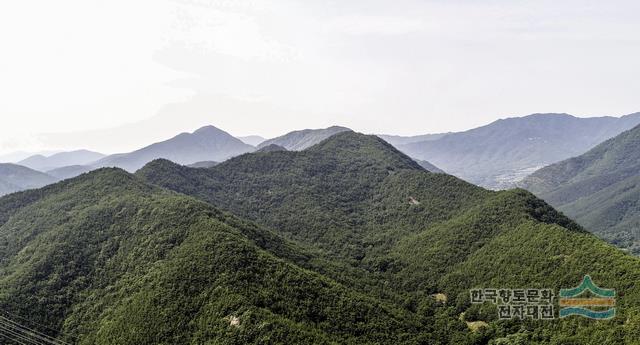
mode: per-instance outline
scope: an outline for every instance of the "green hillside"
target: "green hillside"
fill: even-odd
[[[587,228],[607,240],[621,247],[626,248],[640,255],[640,152],[640,126],[639,126],[601,144],[583,155],[546,167],[534,173],[524,181],[522,185],[561,210]]]
[[[49,327],[41,330],[71,343],[88,344],[137,344],[354,343],[397,343],[418,341],[422,322],[415,314],[357,291],[297,265],[311,258],[295,246],[279,239],[269,232],[198,201],[150,186],[122,170],[102,169],[43,189],[10,195],[0,201],[0,310],[26,318],[35,324]]]
[[[253,153],[239,156],[210,169],[192,169],[161,160],[152,162],[136,174],[154,184],[193,196],[255,222],[305,247],[318,248],[323,256],[315,268],[338,281],[385,300],[402,304],[408,311],[436,317],[435,331],[451,334],[447,337],[434,337],[455,344],[474,343],[515,344],[635,344],[640,326],[637,315],[640,304],[640,291],[635,284],[640,278],[640,260],[624,253],[598,239],[528,192],[521,190],[498,192],[487,191],[448,175],[429,173],[379,138],[349,132],[336,135],[315,146],[300,152]],[[586,273],[604,285],[619,290],[619,317],[612,321],[597,323],[573,318],[546,322],[495,321],[495,313],[482,312],[469,304],[469,289],[475,287],[544,287],[556,289],[575,286]],[[470,321],[484,320],[490,324],[475,334],[453,321],[455,317]],[[446,307],[434,311],[432,294],[442,293],[448,297]]]

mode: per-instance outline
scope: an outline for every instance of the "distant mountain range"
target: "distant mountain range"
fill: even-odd
[[[52,183],[57,182],[57,179],[44,173],[19,165],[8,163],[0,163],[0,196],[3,195],[27,189],[39,188]]]
[[[202,161],[223,161],[231,157],[254,151],[254,147],[213,126],[205,126],[192,133],[183,133],[163,142],[156,143],[130,153],[111,155],[99,160],[91,165],[95,167],[119,167],[131,172],[135,171],[154,159],[162,158],[170,160],[179,164],[191,164]]]
[[[629,249],[636,254],[640,254],[640,125],[599,145],[582,155],[542,168],[526,178],[520,185],[552,204],[590,230],[618,246]]]
[[[527,175],[542,167],[583,153],[605,140],[615,136],[628,129],[640,124],[640,112],[619,118],[611,117],[579,118],[565,114],[536,114],[523,117],[498,120],[488,125],[463,132],[447,134],[438,139],[398,145],[399,149],[413,158],[427,160],[445,171],[475,184],[494,189],[510,188]]]
[[[242,136],[236,137],[245,143],[256,147],[260,144],[266,140],[266,139],[260,136],[256,135],[253,135],[249,136]]]
[[[0,155],[0,163],[15,163],[35,155],[44,155],[46,156],[55,154],[61,151],[41,151],[35,152],[19,151],[15,151],[4,154]]]
[[[32,156],[18,162],[17,164],[41,171],[47,171],[67,166],[78,165],[86,165],[94,162],[106,156],[100,153],[86,150],[77,150],[75,151],[57,153],[49,156],[42,155],[40,154]]]
[[[274,144],[282,147],[290,151],[300,151],[310,147],[338,133],[352,130],[347,127],[333,126],[323,129],[308,129],[290,132],[282,136],[267,140],[258,145],[258,149]]]
[[[411,136],[377,135],[413,158],[430,171],[450,173],[476,184],[493,189],[511,188],[524,177],[542,167],[585,152],[599,143],[640,123],[640,113],[622,117],[578,118],[565,114],[535,114],[529,116],[499,120],[485,126],[459,133],[446,133]],[[205,126],[192,133],[183,133],[165,141],[152,144],[132,152],[105,156],[99,153],[83,150],[58,153],[50,156],[36,155],[20,161],[21,164],[46,173],[57,179],[65,179],[102,167],[119,167],[131,172],[135,171],[154,159],[164,158],[185,165],[200,163],[209,166],[209,162],[221,162],[232,157],[257,150],[266,151],[277,150],[300,151],[311,147],[336,134],[352,130],[346,127],[334,126],[322,129],[307,129],[295,131],[267,140],[258,136],[241,137],[248,142],[259,143],[257,148],[213,126]]]
[[[62,180],[74,177],[91,171],[95,169],[95,168],[89,165],[69,165],[71,166],[66,166],[46,171],[47,174],[56,178]]]
[[[412,136],[404,136],[394,135],[380,134],[376,135],[391,144],[395,146],[404,145],[419,142],[435,140],[439,139],[450,133],[438,133],[436,134],[428,134]]]

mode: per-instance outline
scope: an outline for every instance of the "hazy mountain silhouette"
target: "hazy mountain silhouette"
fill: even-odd
[[[162,158],[170,160],[179,164],[191,164],[203,161],[223,161],[231,157],[245,153],[255,151],[254,147],[213,126],[205,126],[192,133],[183,133],[163,142],[156,143],[130,153],[111,155],[91,164],[96,167],[119,167],[129,171],[135,171],[154,159]]]
[[[245,143],[256,147],[260,144],[266,140],[267,139],[257,135],[252,135],[248,136],[242,136],[236,137]]]
[[[41,154],[32,156],[18,162],[17,164],[41,171],[46,171],[56,169],[62,167],[76,165],[86,165],[94,162],[104,157],[104,154],[87,150],[78,150],[74,151],[57,153],[49,156],[41,155]]]
[[[57,178],[57,179],[62,180],[75,177],[84,173],[97,169],[93,167],[88,165],[72,165],[70,166],[66,166],[46,171],[47,174]]]
[[[57,179],[47,174],[19,165],[8,163],[0,163],[0,195],[3,195],[28,189],[38,188],[56,182]]]
[[[19,151],[15,151],[0,155],[0,163],[16,163],[20,161],[35,155],[42,155],[47,156],[55,154],[61,151],[41,151],[35,152]]]
[[[428,134],[412,136],[404,136],[384,134],[378,134],[377,136],[383,139],[389,143],[395,146],[404,145],[418,142],[436,140],[441,138],[450,133],[437,133],[435,134]]]
[[[352,131],[349,128],[337,126],[334,126],[323,129],[307,129],[290,132],[282,136],[267,140],[257,146],[259,149],[273,144],[280,146],[290,151],[300,151],[319,143],[324,140],[338,133],[346,131]]]

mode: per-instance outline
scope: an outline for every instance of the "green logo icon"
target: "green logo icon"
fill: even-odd
[[[602,320],[606,320],[614,318],[616,314],[615,303],[615,299],[616,293],[614,289],[605,289],[597,287],[589,275],[586,275],[579,286],[569,289],[561,289],[559,304],[562,308],[559,313],[561,318],[576,315],[588,318]],[[589,297],[578,297],[588,293]]]

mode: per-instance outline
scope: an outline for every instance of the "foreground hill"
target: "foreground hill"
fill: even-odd
[[[37,188],[56,182],[56,178],[41,172],[19,165],[7,163],[0,163],[0,196],[11,193],[27,189]]]
[[[502,344],[569,344],[633,343],[640,325],[637,315],[640,305],[640,289],[635,283],[640,277],[640,260],[624,253],[593,236],[543,202],[524,190],[493,192],[474,186],[449,175],[429,173],[408,157],[377,137],[346,132],[335,135],[313,147],[299,152],[272,152],[247,154],[229,160],[209,169],[193,169],[162,160],[154,161],[138,172],[138,176],[151,183],[193,196],[256,222],[305,247],[317,248],[324,256],[314,268],[339,282],[388,301],[394,301],[421,315],[431,315],[440,320],[426,343],[481,344],[493,339]],[[558,289],[577,285],[586,273],[605,286],[617,289],[621,296],[618,306],[619,316],[615,321],[603,323],[587,322],[574,318],[543,322],[496,321],[496,314],[484,312],[469,304],[469,289],[476,287],[529,287]],[[474,334],[460,322],[486,321],[488,325]],[[447,298],[448,302],[440,308],[433,309],[433,294]]]
[[[101,169],[85,175],[37,190],[14,194],[0,199],[0,308],[4,315],[22,316],[42,332],[70,343],[85,344],[206,344],[284,343],[295,344],[364,343],[414,343],[430,334],[425,319],[403,308],[346,286],[301,266],[314,257],[268,231],[220,211],[205,203],[152,186],[119,169]]]
[[[306,149],[338,133],[351,130],[348,128],[337,126],[333,126],[323,129],[308,129],[291,132],[279,137],[263,141],[258,147],[260,149],[274,144],[291,151],[297,151]]]
[[[622,247],[629,249],[640,255],[640,125],[601,144],[584,154],[546,167],[535,172],[522,182],[522,186],[543,198],[600,236]]]
[[[135,171],[154,159],[163,158],[181,164],[191,164],[203,161],[214,161],[219,162],[234,156],[253,151],[254,147],[245,143],[225,132],[213,126],[205,126],[192,133],[183,133],[163,142],[156,143],[130,153],[111,155],[96,162],[91,166],[98,167],[119,167],[129,171]]]
[[[39,155],[35,155],[18,162],[17,164],[25,166],[38,171],[46,171],[68,166],[79,165],[86,165],[94,162],[106,156],[100,153],[86,150],[77,150],[75,151],[57,153],[49,156]]]
[[[602,142],[640,124],[640,113],[620,117],[577,118],[566,114],[538,114],[517,118],[510,118],[496,121],[488,125],[463,132],[448,134],[441,138],[396,146],[402,151],[414,158],[427,160],[447,172],[476,184],[494,189],[509,188],[527,175],[544,166],[575,156],[582,154]]]

